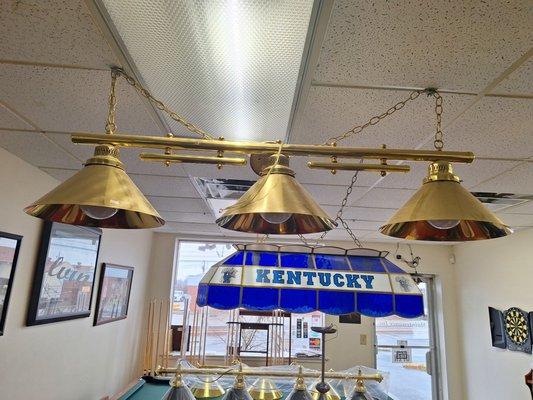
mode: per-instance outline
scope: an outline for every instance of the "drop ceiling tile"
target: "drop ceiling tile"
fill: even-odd
[[[495,94],[508,94],[529,95],[533,95],[533,58],[531,58],[527,61],[500,83],[492,92]]]
[[[145,196],[162,196],[169,197],[192,198],[198,198],[198,193],[188,178],[180,177],[161,176],[139,175],[129,173],[129,175]],[[199,198],[198,201],[202,201]]]
[[[513,228],[516,227],[533,227],[533,214],[523,214],[509,213],[505,213],[499,213],[497,214],[500,219]]]
[[[22,129],[35,130],[32,126],[21,119],[9,110],[0,104],[0,128]]]
[[[529,49],[533,36],[531,28],[531,9],[529,0],[519,0],[507,2],[492,0],[480,2],[404,1],[389,1],[385,0],[356,2],[349,0],[336,1],[322,47],[315,80],[367,85],[406,87],[436,87],[477,92],[482,89]]]
[[[533,187],[530,182],[533,182],[533,163],[523,163],[493,178],[483,182],[471,188],[471,190],[475,191],[519,194],[524,195],[533,195]]]
[[[349,130],[356,125],[361,125],[369,121],[371,117],[382,114],[395,104],[409,96],[409,92],[401,91],[324,87],[313,86],[310,91],[302,115],[298,118],[291,136],[291,143],[321,144],[333,136],[339,135]],[[434,100],[422,95],[418,98],[407,104],[399,111],[357,134],[339,142],[340,146],[369,147],[380,147],[385,144],[390,148],[414,148],[435,131]],[[473,98],[474,96],[443,94],[444,107],[445,111],[441,117],[444,125],[452,121]]]
[[[164,232],[169,232],[180,233],[183,235],[196,235],[200,234],[205,235],[211,235],[220,236],[221,234],[216,224],[206,224],[188,223],[172,222],[168,222],[162,227],[157,229],[157,231]]]
[[[374,188],[361,198],[352,203],[353,206],[368,207],[373,207],[390,208],[399,209],[415,192],[415,190],[401,189]]]
[[[161,163],[148,162],[140,160],[139,154],[145,150],[132,148],[122,148],[120,151],[120,160],[124,163],[127,173],[139,174],[156,175],[183,177],[187,176],[182,166],[178,164],[174,164],[169,167],[167,167]],[[75,156],[81,161],[85,161],[93,155],[94,150],[94,146],[75,144],[71,141],[70,135],[59,133],[45,133],[49,138]]]
[[[305,189],[309,192],[314,200],[318,203],[322,205],[340,205],[342,200],[346,193],[346,187],[342,186],[333,186],[324,184],[322,185],[308,184],[304,184]],[[355,187],[349,199],[349,203],[359,197],[363,195],[366,190],[366,188]]]
[[[37,132],[0,132],[0,146],[15,155],[33,165],[39,167],[45,167],[74,169],[79,168],[80,164],[78,160],[64,151],[42,134]]]
[[[389,219],[393,214],[397,210],[390,208],[382,208],[360,207],[345,207],[343,211],[343,219],[354,220],[377,221],[385,221]],[[339,208],[338,206],[324,206],[323,208],[330,216],[334,218]]]
[[[106,71],[94,71],[40,67],[23,65],[2,65],[0,72],[0,86],[2,90],[0,98],[24,116],[28,118],[43,130],[71,132],[104,132],[107,114],[110,74]],[[159,130],[138,94],[124,80],[119,78],[117,86],[117,111],[116,122],[119,133],[159,134]]]
[[[40,169],[42,170],[51,176],[62,182],[68,179],[80,170],[74,169],[50,168],[45,168],[41,167]],[[80,164],[80,168],[81,170],[81,166]]]
[[[45,1],[0,1],[0,19],[2,23],[2,30],[10,33],[3,36],[0,42],[0,52],[2,59],[68,65],[73,65],[97,68],[104,68],[117,62],[108,44],[96,26],[83,0],[49,0]]]
[[[444,129],[445,150],[473,151],[478,157],[505,157],[516,158],[533,156],[533,107],[533,101],[525,99],[485,97],[468,110],[451,126]]]
[[[533,201],[528,201],[528,202],[512,207],[505,209],[505,213],[509,213],[510,214],[514,213],[523,214],[533,214]]]
[[[195,177],[218,179],[234,179],[256,181],[259,177],[254,173],[249,164],[242,166],[225,166],[221,169],[218,169],[216,165],[196,164],[183,164],[183,169],[188,176]]]
[[[190,198],[166,197],[147,196],[147,198],[154,207],[160,212],[168,211],[171,212],[176,212],[207,213],[211,212],[204,201],[200,199]]]
[[[208,213],[194,212],[196,213],[188,212],[160,212],[161,216],[168,222],[193,223],[212,223],[216,220],[212,213]]]

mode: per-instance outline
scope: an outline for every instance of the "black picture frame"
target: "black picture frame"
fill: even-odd
[[[103,263],[100,274],[97,297],[96,310],[93,325],[96,326],[102,325],[108,323],[126,319],[128,313],[134,269],[133,267],[107,263]],[[115,271],[115,275],[120,275],[126,272],[126,277],[122,276],[116,276],[120,279],[126,279],[127,288],[126,287],[122,297],[123,304],[118,306],[117,308],[113,307],[113,311],[111,313],[111,317],[106,318],[102,317],[106,307],[103,303],[103,294],[104,290],[107,290],[107,286],[106,278],[112,276],[108,273]],[[115,310],[120,311],[117,316],[113,316]]]
[[[31,326],[89,317],[91,312],[91,307],[102,233],[101,229],[45,221],[38,256],[31,292],[26,325]],[[65,310],[53,313],[49,310],[59,310],[63,307],[61,298],[64,292],[62,282],[60,297],[56,298],[40,296],[43,289],[43,282],[46,286],[44,291],[46,296],[52,296],[48,293],[57,294],[57,289],[48,283],[54,276],[56,281],[74,282],[71,286],[71,293],[77,289],[78,297],[82,291],[82,302],[84,306],[82,310],[66,312]],[[89,277],[81,291],[75,285],[77,280],[80,285],[85,282],[72,277]],[[78,261],[76,265],[68,262],[79,260],[84,258],[85,266]],[[44,316],[39,315],[43,309],[43,304],[46,304],[45,311],[49,314]],[[57,259],[52,262],[48,254],[54,254]],[[61,250],[70,255],[58,256]],[[58,267],[60,272],[52,274],[52,270]],[[62,238],[66,242],[63,244],[59,243]],[[55,286],[59,286],[58,282],[54,282]],[[45,271],[48,275],[45,281]],[[90,293],[87,299],[87,289]],[[48,290],[52,286],[54,290]],[[64,262],[66,256],[68,260]]]
[[[490,330],[491,336],[491,340],[492,346],[503,349],[507,349],[507,342],[505,330],[504,325],[503,313],[499,310],[492,307],[488,307],[489,313]]]
[[[7,314],[17,263],[23,237],[18,235],[0,231],[0,310],[0,336],[4,336],[4,331]],[[13,247],[6,247],[2,245],[2,239],[11,242],[11,241],[15,242]],[[3,278],[3,270],[6,264],[10,265],[8,273],[6,274],[7,278]]]

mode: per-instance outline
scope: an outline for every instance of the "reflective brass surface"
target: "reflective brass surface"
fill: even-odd
[[[337,170],[360,171],[370,171],[379,172],[383,171],[388,172],[402,172],[406,173],[410,171],[410,165],[389,165],[375,164],[353,163],[348,163],[316,162],[314,161],[307,164],[310,169],[318,169]]]
[[[325,395],[325,400],[340,400],[341,397],[331,384],[329,384],[329,390]],[[308,389],[313,399],[314,400],[319,400],[320,394],[316,388],[316,384],[321,381],[319,380],[318,380],[309,385]]]
[[[192,155],[170,154],[141,153],[139,156],[143,161],[164,162],[179,163],[213,164],[228,165],[241,165],[243,166],[247,164],[247,160],[244,158],[218,157],[214,156],[196,156]]]
[[[218,397],[224,394],[225,391],[220,384],[211,377],[205,377],[200,380],[193,383],[190,388],[195,398],[211,398]]]
[[[94,144],[103,143],[112,144],[122,147],[151,148],[162,149],[183,149],[211,151],[224,151],[248,154],[255,153],[263,153],[274,154],[278,152],[280,144],[271,142],[234,141],[169,137],[117,134],[113,135],[84,133],[76,133],[71,136],[72,142],[80,144]],[[440,160],[452,162],[471,163],[474,159],[474,154],[469,152],[404,149],[340,147],[325,145],[291,144],[281,144],[281,153],[288,155],[309,156],[332,156],[352,158],[423,161],[435,161]]]
[[[490,239],[509,235],[513,231],[467,190],[461,186],[459,179],[453,172],[450,164],[446,162],[438,162],[430,165],[428,177],[424,179],[424,184],[393,216],[380,230],[385,235],[403,239],[437,241],[464,241]],[[428,223],[428,221],[459,221],[458,225],[449,229],[438,229]]]
[[[305,234],[326,231],[334,228],[336,224],[320,207],[306,190],[294,179],[294,172],[287,166],[288,162],[285,157],[280,157],[280,164],[264,170],[260,178],[238,201],[235,205],[227,208],[221,217],[216,220],[217,224],[226,229],[251,233],[270,234]],[[264,219],[260,214],[270,213],[291,214],[285,222],[279,223],[271,223]]]
[[[272,380],[268,378],[258,378],[252,385],[249,390],[251,397],[255,400],[276,400],[282,398],[283,394],[278,388]]]
[[[126,229],[151,228],[162,226],[164,221],[125,172],[119,159],[117,149],[108,145],[101,145],[96,147],[94,156],[88,160],[84,167],[77,173],[40,199],[23,210],[30,215],[51,221],[83,226]],[[95,206],[119,209],[113,217],[101,220],[90,218],[81,210],[81,206]]]

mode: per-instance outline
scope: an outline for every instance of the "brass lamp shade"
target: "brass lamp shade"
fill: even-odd
[[[393,216],[380,230],[383,234],[398,238],[416,240],[439,241],[466,241],[496,238],[511,234],[512,230],[506,225],[474,196],[460,185],[460,179],[453,172],[451,163],[439,161],[429,165],[429,174],[421,188]]]
[[[215,222],[220,226],[227,229],[249,233],[270,234],[303,234],[327,231],[332,229],[337,225],[320,207],[312,198],[310,194],[295,180],[294,173],[288,166],[288,158],[281,154],[278,164],[264,169],[259,180],[232,206],[228,207],[221,217]]]
[[[327,400],[340,400],[340,396],[337,391],[333,388],[331,384],[328,384],[329,388],[328,393],[327,391],[324,395],[324,399]],[[313,400],[319,400],[321,394],[320,393],[316,388],[316,384],[320,382],[320,380],[316,381],[312,384],[308,388]]]
[[[143,228],[154,228],[164,225],[164,221],[125,172],[122,164],[118,158],[118,151],[114,146],[106,145],[100,145],[95,148],[94,156],[87,161],[84,168],[43,197],[24,209],[27,214],[50,221],[83,226],[106,228],[136,229]],[[105,219],[96,219],[88,216],[82,208],[91,208],[104,211],[109,210],[117,213]]]
[[[272,380],[268,378],[258,378],[252,385],[249,390],[249,392],[253,400],[277,400],[282,398],[283,394]]]
[[[195,398],[199,399],[219,397],[225,393],[224,388],[216,381],[211,377],[207,377],[199,381],[194,382],[191,386],[191,390]]]

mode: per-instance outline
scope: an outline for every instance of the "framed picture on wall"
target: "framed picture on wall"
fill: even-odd
[[[0,336],[3,336],[9,301],[19,252],[22,239],[22,236],[15,235],[10,233],[0,232]]]
[[[101,230],[96,228],[90,228],[51,222],[45,222],[32,289],[27,319],[27,326],[36,325],[86,317],[90,316],[93,289],[101,238]]]
[[[95,326],[127,318],[127,315],[134,268],[104,263],[100,275],[97,299],[96,312],[94,322]]]

